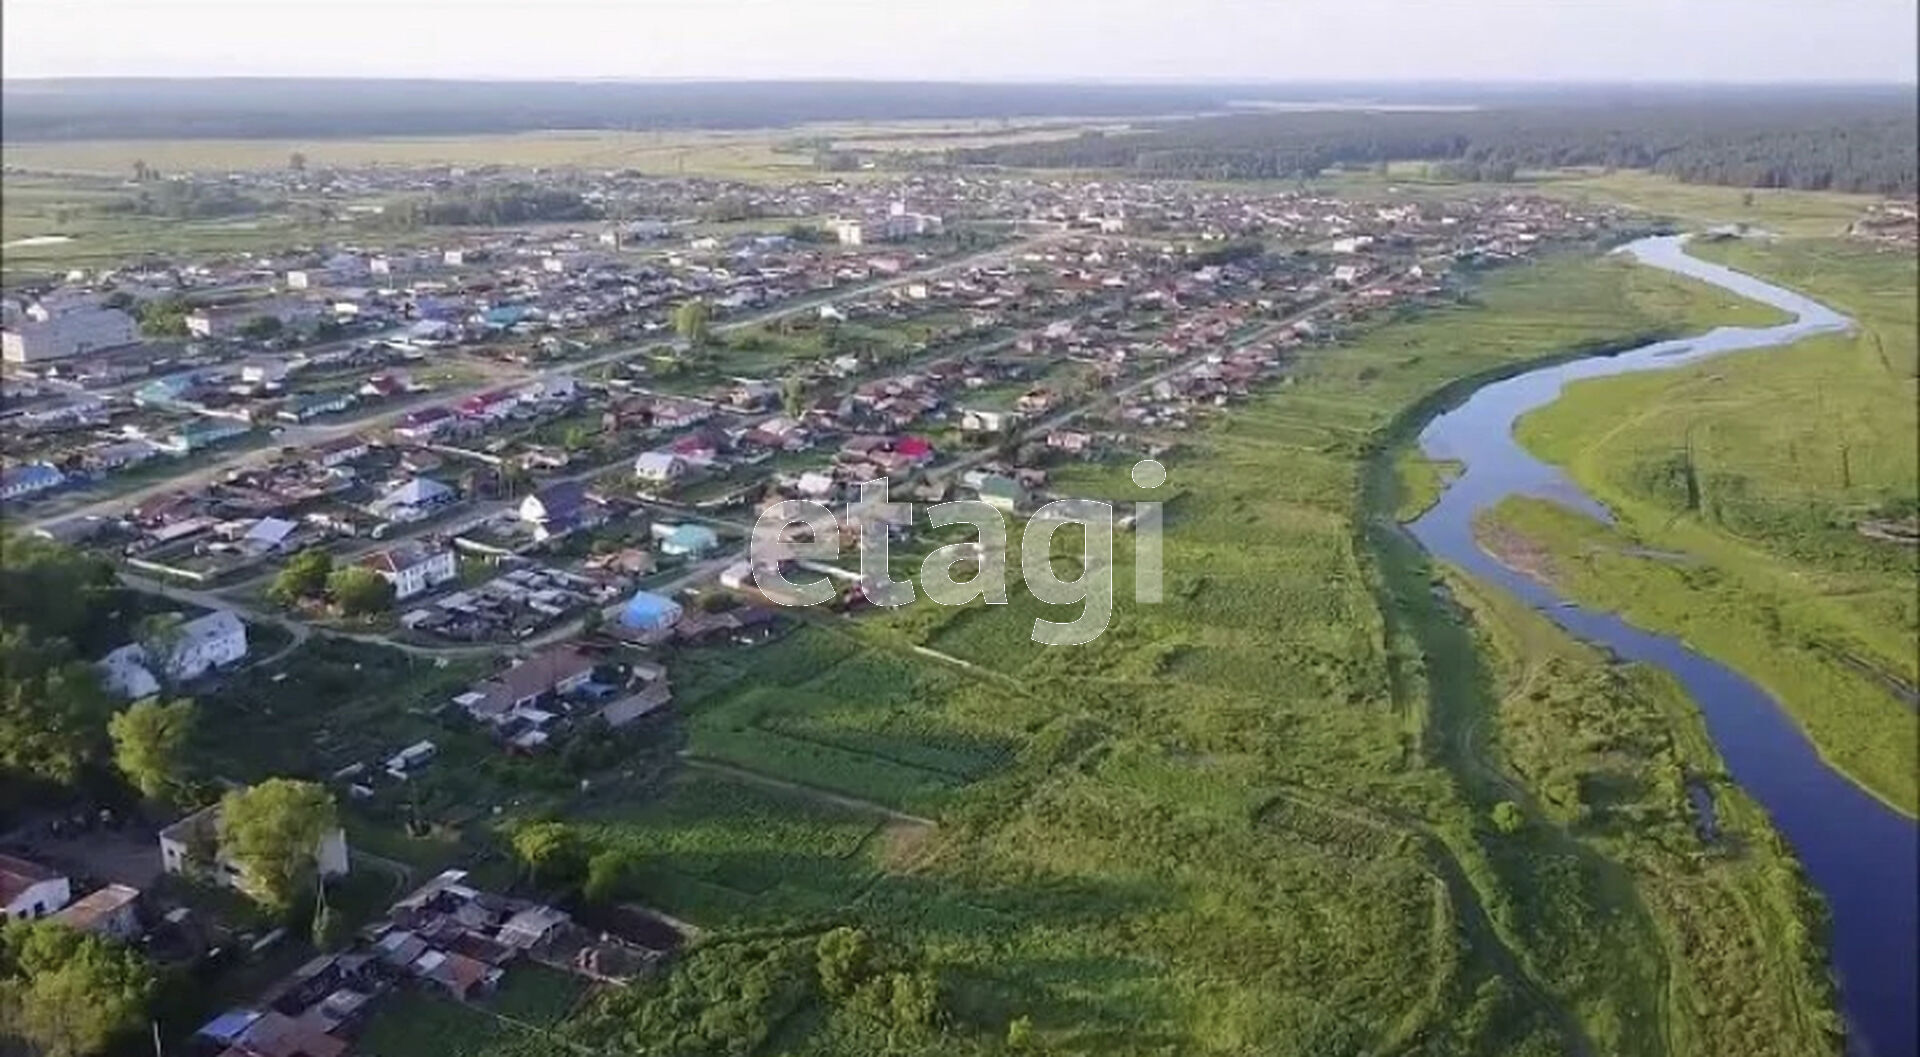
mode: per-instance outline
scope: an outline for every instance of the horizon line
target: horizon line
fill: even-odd
[[[1036,79],[1002,78],[919,78],[797,75],[757,76],[690,75],[669,77],[613,75],[587,76],[493,76],[413,74],[176,74],[116,73],[108,74],[51,74],[20,77],[0,75],[0,85],[53,82],[164,81],[168,82],[275,81],[421,82],[443,84],[616,84],[639,85],[696,84],[776,85],[781,84],[947,85],[977,87],[1077,87],[1162,88],[1427,87],[1505,88],[1528,87],[1692,88],[1709,87],[1771,87],[1794,88],[1842,87],[1920,88],[1920,76],[1913,80],[1861,79],[1772,79],[1496,78],[1434,77],[1420,78],[1364,77],[1314,78],[1287,80],[1252,78],[1155,78],[1135,79],[1100,77]]]

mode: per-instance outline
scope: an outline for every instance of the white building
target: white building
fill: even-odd
[[[8,362],[25,364],[62,359],[93,352],[133,345],[139,340],[135,321],[126,313],[115,309],[87,308],[52,315],[43,320],[25,320],[0,335],[0,357]]]
[[[130,942],[141,933],[138,909],[139,891],[123,884],[110,884],[71,904],[55,916],[57,920],[78,931]]]
[[[451,549],[434,549],[417,541],[410,541],[365,558],[362,564],[380,575],[394,585],[396,600],[408,599],[458,577],[456,556]]]
[[[162,829],[159,835],[163,869],[167,874],[204,877],[216,883],[240,890],[245,888],[244,871],[217,848],[220,806],[215,804]],[[320,838],[315,849],[315,862],[319,875],[326,878],[344,876],[350,870],[350,854],[344,830],[336,827]],[[209,865],[197,857],[208,851],[212,852],[213,860]]]
[[[27,860],[0,854],[0,919],[35,920],[57,912],[71,901],[71,889],[69,879],[56,871]]]
[[[225,666],[243,659],[248,653],[247,631],[244,622],[231,610],[218,610],[180,625],[172,642],[168,643],[166,666],[168,676],[176,682],[189,681],[211,669]]]
[[[161,687],[154,669],[159,668],[171,684],[191,682],[208,671],[227,666],[244,658],[249,650],[245,623],[231,611],[218,610],[180,624],[142,643],[132,643],[108,653],[97,665],[105,688],[130,701],[158,693]]]
[[[634,465],[634,474],[636,479],[644,482],[663,483],[677,480],[685,474],[687,468],[684,460],[674,453],[661,451],[649,451],[637,456]]]
[[[834,218],[829,225],[841,245],[859,246],[864,243],[865,230],[863,222],[858,219]]]
[[[158,694],[161,689],[158,681],[147,668],[144,649],[137,643],[123,646],[108,653],[96,666],[100,673],[102,687],[123,700],[137,700]]]

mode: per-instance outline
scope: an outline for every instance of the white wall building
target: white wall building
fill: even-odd
[[[0,855],[0,919],[35,920],[55,913],[71,902],[71,887],[68,877],[40,864],[6,855]]]
[[[203,877],[228,887],[245,890],[244,871],[217,849],[220,806],[216,804],[182,819],[160,831],[159,838],[163,870],[168,874]],[[350,854],[344,830],[337,827],[321,837],[315,848],[315,863],[320,876],[329,878],[347,875],[350,868]],[[209,870],[196,857],[196,844],[203,850],[213,849],[213,861]]]
[[[52,315],[44,320],[25,320],[0,335],[0,358],[13,363],[31,363],[62,359],[93,352],[132,345],[139,341],[136,323],[127,313],[115,309],[87,308]]]
[[[362,563],[395,585],[395,600],[405,600],[457,577],[458,569],[455,554],[449,549],[436,550],[418,542],[408,542],[370,556]]]
[[[858,246],[864,243],[865,230],[863,222],[857,219],[836,218],[830,222],[830,227],[841,245]]]
[[[232,611],[218,610],[180,625],[167,651],[167,675],[175,682],[189,681],[214,668],[227,666],[244,658],[249,650],[245,623]]]

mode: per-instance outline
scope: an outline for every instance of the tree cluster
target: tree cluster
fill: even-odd
[[[334,567],[331,556],[326,550],[316,548],[302,551],[287,562],[268,589],[268,597],[280,605],[293,606],[308,601],[329,599],[347,616],[363,616],[384,612],[392,607],[397,591],[392,583],[372,570],[361,566]]]
[[[14,537],[0,543],[0,789],[18,795],[33,787],[72,787],[107,760],[107,723],[112,708],[88,659],[106,650],[116,633],[112,610],[119,598],[112,568],[75,550],[31,538]]]
[[[140,1032],[158,987],[152,969],[139,953],[108,939],[75,931],[60,922],[9,922],[0,928],[0,1052],[14,1052],[14,1044],[24,1045],[25,1052],[50,1057],[81,1057],[99,1053]]]
[[[522,183],[470,188],[404,200],[389,207],[382,216],[386,225],[409,229],[426,226],[498,226],[537,222],[590,220],[599,217],[599,211],[574,191]]]
[[[218,839],[220,849],[241,869],[248,892],[269,909],[286,910],[316,882],[317,864],[316,852],[323,838],[339,826],[337,809],[330,793],[318,784],[287,779],[271,779],[244,789],[230,791],[221,800]]]
[[[1464,111],[1241,114],[1167,124],[1147,133],[1114,135],[1092,132],[1073,139],[1001,145],[953,152],[960,163],[1052,168],[1117,168],[1155,176],[1232,179],[1311,178],[1330,168],[1415,160],[1438,163],[1437,175],[1504,182],[1523,170],[1584,166],[1647,169],[1685,182],[1911,195],[1916,189],[1917,136],[1912,98],[1807,96],[1771,101],[1764,106],[1728,99],[1692,100],[1680,97],[1621,106],[1530,104]]]
[[[265,208],[261,201],[225,184],[186,179],[145,182],[135,193],[102,206],[104,212],[175,220],[210,219],[255,214]]]

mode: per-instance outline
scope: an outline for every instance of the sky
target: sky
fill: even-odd
[[[322,76],[498,79],[799,78],[1001,81],[1667,81],[1700,82],[1915,81],[1917,0],[512,0],[0,0],[5,76]]]

